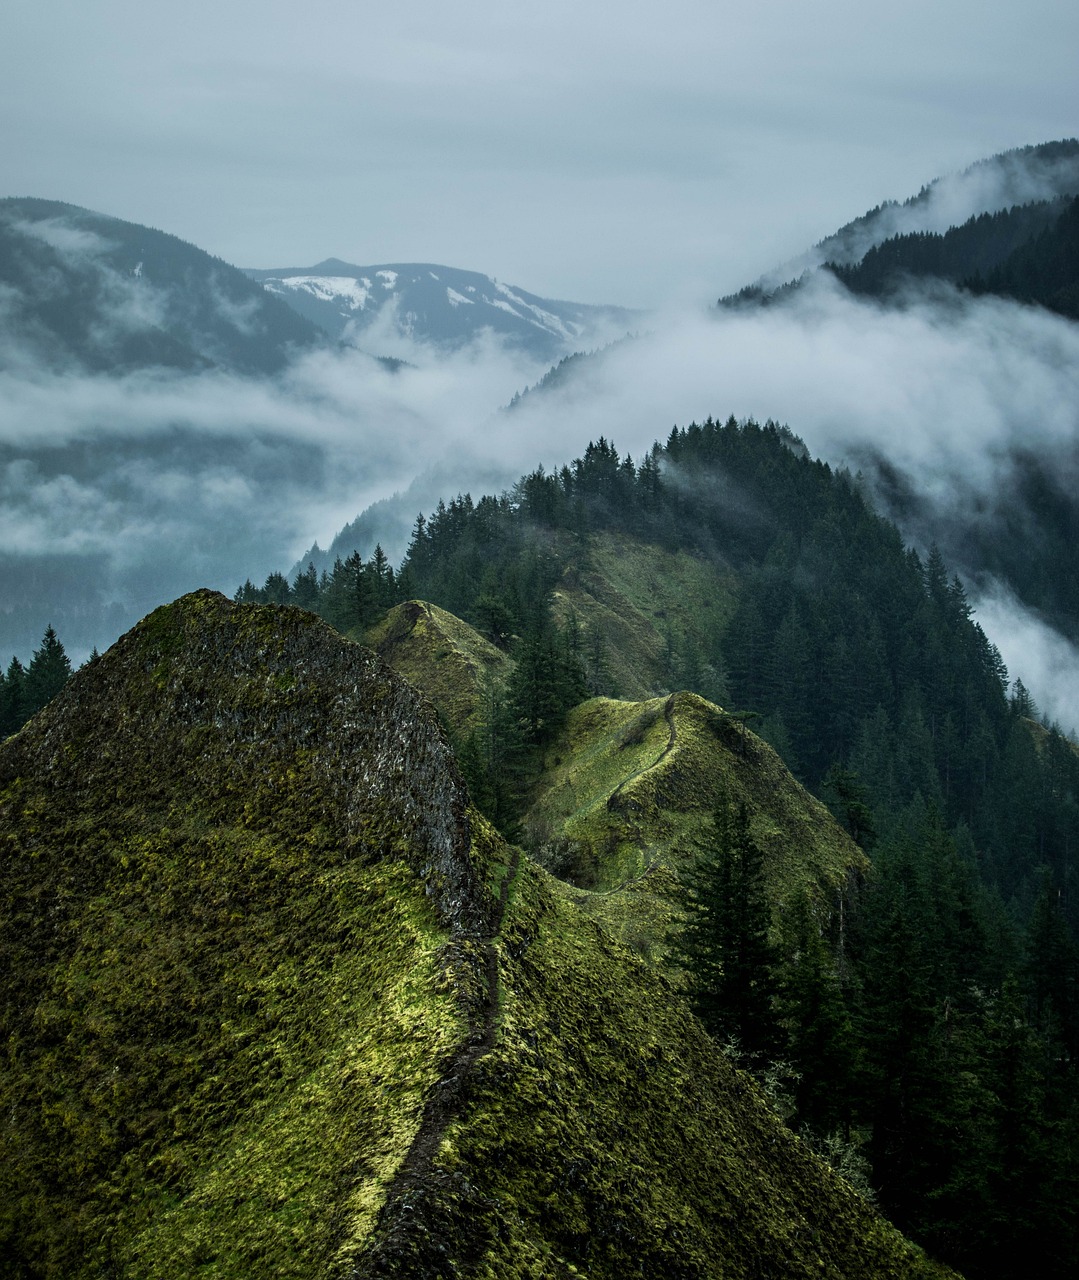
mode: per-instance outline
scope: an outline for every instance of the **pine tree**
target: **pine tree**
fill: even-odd
[[[65,651],[54,630],[50,624],[45,631],[41,647],[35,651],[26,672],[24,695],[24,706],[25,718],[29,718],[43,708],[62,688],[71,674],[71,665]]]
[[[25,721],[25,695],[26,673],[25,669],[17,657],[13,657],[5,675],[0,678],[0,736],[5,736],[15,733]]]
[[[687,975],[689,993],[694,1009],[710,1033],[720,1039],[733,1038],[751,1063],[762,1064],[774,1055],[781,1039],[773,1003],[776,989],[774,952],[769,938],[770,912],[765,894],[762,853],[752,835],[745,804],[734,810],[723,800],[714,811],[712,841],[696,866],[684,875],[686,919],[675,939],[671,954]]]
[[[848,1127],[851,1117],[851,1094],[855,1075],[856,1049],[853,1028],[841,988],[834,955],[825,939],[808,896],[803,895],[795,904],[784,926],[785,955],[778,988],[778,1010],[786,1033],[789,1059],[799,1078],[794,1090],[797,1119],[823,1136]]]

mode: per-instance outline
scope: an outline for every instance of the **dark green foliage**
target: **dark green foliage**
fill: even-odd
[[[750,1062],[760,1065],[773,1057],[779,1044],[779,1030],[774,1006],[776,957],[768,936],[772,913],[765,894],[762,852],[751,834],[747,809],[742,803],[736,811],[722,800],[715,810],[713,842],[684,876],[686,920],[672,944],[672,954],[686,972],[692,1006],[709,1032],[719,1040],[733,1039]]]
[[[1079,279],[1079,264],[1074,259],[1078,201],[1061,198],[978,215],[942,234],[919,232],[893,237],[869,250],[858,264],[850,266],[829,265],[829,269],[854,293],[882,297],[897,291],[914,278],[966,283],[977,292],[990,292],[1026,301],[1038,301],[1067,313],[1067,295],[1056,296]]]
[[[879,849],[873,877],[853,924],[858,1000],[856,1027],[864,1066],[851,1095],[853,1116],[870,1130],[869,1156],[884,1210],[931,1250],[973,1277],[1072,1274],[1079,1259],[1073,1193],[1068,1189],[1079,1141],[1075,1102],[1075,1064],[1057,1034],[1076,960],[1057,908],[1035,912],[1026,999],[1014,977],[999,972],[1002,954],[992,900],[978,883],[973,862],[943,828],[938,814],[915,802]],[[1062,1000],[1049,994],[1048,972]]]
[[[588,695],[580,654],[575,650],[574,633],[563,634],[548,620],[546,624],[532,629],[514,646],[513,653],[515,663],[507,688],[508,703],[519,727],[523,742],[531,746],[540,746],[549,741],[564,721],[567,711]]]
[[[740,579],[738,605],[724,633],[706,640],[669,625],[666,678],[714,697],[715,672],[808,785],[824,794],[854,838],[878,851],[878,870],[841,938],[824,930],[817,908],[796,903],[779,934],[780,964],[762,960],[756,979],[770,995],[743,981],[738,1034],[758,1060],[779,1052],[796,1067],[795,1118],[821,1135],[861,1127],[882,1203],[911,1233],[974,1276],[1008,1275],[1003,1259],[1035,1258],[1044,1275],[1068,1275],[1079,1248],[1070,1187],[1079,1151],[1074,940],[1079,902],[1073,852],[1079,845],[1079,755],[1061,735],[1031,722],[1036,710],[1020,684],[1010,694],[1001,658],[974,621],[964,591],[935,547],[924,558],[904,547],[895,527],[870,511],[852,478],[818,462],[782,427],[730,420],[679,428],[635,465],[603,438],[557,474],[536,470],[500,499],[459,497],[418,524],[398,580],[471,621],[518,660],[511,689],[460,753],[471,785],[486,812],[511,831],[547,729],[584,690],[566,656],[576,648],[587,676],[598,679],[603,655],[550,626],[548,600],[561,578],[587,561],[588,535],[602,530],[735,565]],[[318,586],[322,612],[344,567]],[[709,1011],[702,987],[698,1008],[718,1028],[724,1015]],[[360,579],[373,587],[378,572],[362,565]],[[1027,959],[1017,936],[1033,928]]]
[[[826,937],[808,897],[798,897],[784,926],[784,962],[780,968],[776,1006],[786,1040],[784,1052],[795,1072],[794,1099],[796,1121],[818,1135],[849,1131],[858,1054],[858,1048],[832,940]]]
[[[281,572],[270,573],[261,589],[248,580],[236,592],[235,599],[240,603],[290,604],[320,615],[341,632],[366,629],[382,617],[388,609],[403,598],[396,576],[379,544],[366,564],[356,552],[343,561],[337,557],[331,571],[318,574],[313,563],[297,575],[292,585]]]
[[[878,836],[867,790],[852,771],[834,763],[828,770],[822,781],[822,794],[853,840],[867,851],[872,848]]]
[[[24,668],[17,658],[13,658],[5,674],[0,674],[0,738],[14,733],[29,719],[44,707],[61,690],[71,674],[72,668],[63,646],[50,625],[45,631],[41,645],[33,654],[29,666]]]
[[[979,272],[967,284],[973,291],[1007,296],[1026,303],[1038,304],[1070,318],[1079,318],[1079,197],[1064,204],[1057,217],[1032,238],[1020,245],[1003,261],[989,269]]]

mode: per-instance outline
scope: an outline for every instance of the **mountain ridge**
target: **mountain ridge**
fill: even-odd
[[[6,285],[4,345],[9,362],[38,361],[51,368],[80,367],[93,372],[119,373],[158,367],[189,373],[217,367],[244,374],[269,374],[280,371],[296,352],[325,345],[320,332],[277,300],[266,297],[241,271],[171,234],[69,204],[33,198],[0,199],[0,283]]]
[[[577,344],[593,345],[625,332],[642,314],[625,308],[543,298],[516,286],[509,286],[479,272],[432,263],[385,263],[363,267],[331,257],[309,268],[246,269],[246,274],[320,327],[334,340],[372,344],[395,355],[407,353],[408,343],[417,342],[452,351],[478,339],[485,329],[510,347],[544,361],[572,351]]]
[[[14,1036],[1,1077],[0,1235],[15,1274],[88,1280],[122,1271],[180,1278],[199,1270],[237,1280],[258,1270],[295,1275],[563,1280],[569,1273],[697,1280],[720,1275],[947,1277],[781,1126],[754,1084],[731,1067],[665,982],[629,957],[473,812],[429,706],[375,657],[297,609],[243,606],[203,591],[158,609],[69,682],[59,697],[0,749],[5,911],[0,999]]]

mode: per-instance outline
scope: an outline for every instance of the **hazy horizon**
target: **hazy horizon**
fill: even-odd
[[[711,300],[805,249],[859,213],[996,152],[1079,133],[1079,91],[1074,73],[1079,13],[1047,0],[1024,6],[916,3],[870,14],[846,0],[807,7],[779,0],[734,15],[698,0],[647,0],[620,8],[559,0],[540,9],[475,0],[462,10],[419,0],[399,12],[321,0],[301,11],[278,0],[225,8],[200,0],[168,12],[125,0],[10,0],[0,56],[0,166],[7,194],[59,199],[171,232],[238,266],[268,268],[312,264],[332,256],[355,263],[429,261],[481,271],[546,297],[638,307]]]

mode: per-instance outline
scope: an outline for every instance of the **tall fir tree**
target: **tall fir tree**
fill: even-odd
[[[733,808],[723,799],[714,810],[712,841],[693,868],[684,874],[686,920],[675,937],[671,954],[687,974],[689,993],[694,1009],[710,1033],[719,1039],[733,1038],[750,1063],[761,1065],[774,1056],[782,1041],[774,1002],[776,992],[775,953],[769,937],[770,911],[765,894],[763,854],[752,834],[746,804]]]

